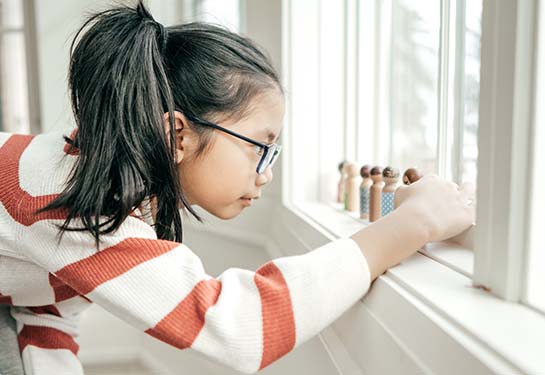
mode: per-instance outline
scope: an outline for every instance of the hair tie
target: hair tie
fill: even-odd
[[[159,44],[160,48],[161,54],[164,54],[167,45],[168,33],[168,32],[162,24],[156,21],[155,20],[155,25],[156,25],[159,31],[158,46]]]

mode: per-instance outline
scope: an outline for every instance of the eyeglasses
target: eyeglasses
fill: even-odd
[[[273,166],[277,159],[279,154],[282,149],[282,146],[275,143],[269,144],[264,144],[220,126],[214,123],[204,120],[198,118],[194,116],[184,113],[187,118],[191,121],[198,124],[211,127],[227,133],[233,136],[243,140],[261,148],[262,153],[261,158],[256,169],[257,174],[262,174],[268,166]]]

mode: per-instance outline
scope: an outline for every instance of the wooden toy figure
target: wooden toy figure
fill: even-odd
[[[422,176],[420,172],[415,168],[408,168],[404,173],[403,178],[403,182],[405,185],[409,185],[419,180]]]
[[[344,196],[345,178],[345,174],[343,168],[346,161],[342,161],[338,166],[338,169],[340,173],[340,177],[337,188],[337,203],[343,203],[344,206]]]
[[[360,218],[365,220],[369,220],[369,200],[370,188],[373,183],[370,177],[370,165],[364,165],[360,170],[360,174],[363,179],[360,185],[360,192],[359,190],[360,198]]]
[[[343,182],[343,208],[344,210],[348,210],[347,199],[347,191],[348,171],[348,166],[349,162],[345,161],[342,168]]]
[[[351,212],[359,212],[360,208],[359,201],[359,189],[360,181],[359,172],[356,164],[352,163],[347,163],[346,165],[347,175],[346,184],[345,186],[347,206],[347,210]]]
[[[373,222],[381,218],[381,195],[384,184],[382,180],[382,169],[380,166],[376,166],[371,169],[370,174],[373,183],[370,189],[369,212],[369,221]]]
[[[383,171],[383,180],[385,184],[382,191],[381,210],[381,216],[385,216],[394,210],[394,194],[396,189],[398,185],[400,174],[398,169],[391,167],[386,167]]]

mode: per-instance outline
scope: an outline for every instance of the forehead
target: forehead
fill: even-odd
[[[275,91],[270,90],[253,99],[250,105],[247,115],[236,124],[236,128],[254,138],[258,140],[271,142],[278,137],[282,129],[285,109],[284,98],[282,94]]]

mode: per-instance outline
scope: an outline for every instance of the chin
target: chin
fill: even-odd
[[[207,210],[209,213],[220,219],[225,220],[229,220],[234,218],[238,216],[243,211],[232,206],[228,206],[223,209],[217,210]]]

